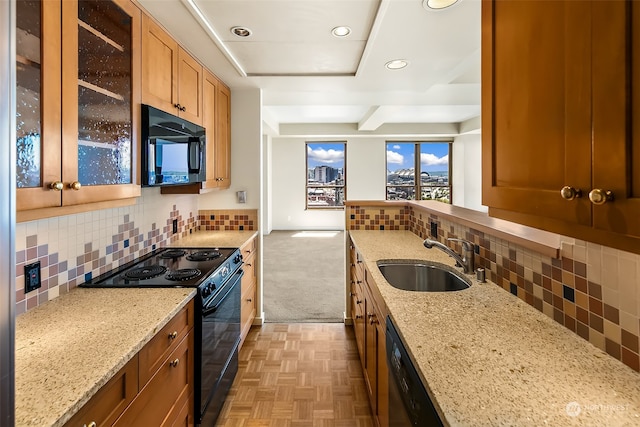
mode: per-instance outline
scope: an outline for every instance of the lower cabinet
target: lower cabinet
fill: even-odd
[[[243,258],[244,263],[243,267],[244,273],[241,284],[241,341],[240,345],[241,347],[254,321],[257,311],[257,261],[258,240],[256,236],[254,238],[247,242],[240,248]]]
[[[194,332],[194,301],[186,306],[171,320],[104,386],[64,425],[73,427],[104,426],[194,426]]]
[[[384,303],[360,255],[352,243],[350,250],[351,256],[350,264],[351,272],[350,288],[351,302],[351,310],[356,340],[364,375],[365,382],[369,396],[372,413],[378,427],[389,427],[388,380],[388,371],[386,359],[386,326],[385,321],[387,313]]]

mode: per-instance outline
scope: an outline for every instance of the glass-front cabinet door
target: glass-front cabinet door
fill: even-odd
[[[16,5],[16,163],[17,211],[48,207],[61,206],[61,192],[50,188],[61,186],[61,110],[60,106],[61,92],[61,64],[60,60],[61,40],[61,3],[54,1],[26,0],[17,0]]]
[[[139,196],[140,192],[138,183],[137,160],[140,109],[140,87],[138,83],[140,76],[140,32],[141,12],[128,1],[63,0],[62,6],[63,28],[63,43],[62,47],[63,69],[62,91],[63,95],[63,179],[65,186],[62,199],[64,205],[70,205]]]
[[[140,78],[141,60],[140,51],[141,11],[128,0],[17,0],[16,17],[17,132],[16,137],[17,210],[21,211],[130,198],[140,196],[138,161],[140,106]]]

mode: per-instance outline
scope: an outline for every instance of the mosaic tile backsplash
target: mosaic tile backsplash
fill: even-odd
[[[449,237],[462,238],[472,241],[477,245],[476,266],[485,268],[488,279],[540,311],[633,369],[640,372],[640,256],[611,248],[567,237],[563,239],[560,259],[550,258],[484,232],[455,223],[425,210],[405,207],[349,206],[347,213],[347,229],[392,230],[408,230],[422,238],[435,237],[431,233],[432,224],[437,224],[437,239],[443,243]],[[460,247],[452,247],[459,251]]]
[[[16,224],[16,315],[20,314],[69,291],[91,277],[95,277],[145,254],[157,248],[166,246],[197,229],[214,230],[257,230],[257,210],[197,210],[197,196],[190,195],[166,197],[161,195],[157,189],[143,189],[143,194],[135,205]],[[42,287],[25,294],[24,266],[40,261]],[[177,233],[173,233],[173,220],[177,221]]]
[[[257,230],[258,219],[257,218],[257,209],[251,210],[199,210],[198,217],[199,226],[204,230],[226,231],[233,230],[239,231],[244,230],[248,231]]]

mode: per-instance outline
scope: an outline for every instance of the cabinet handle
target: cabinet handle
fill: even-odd
[[[60,181],[54,181],[49,184],[49,188],[55,191],[62,191],[64,187],[64,184]]]
[[[560,193],[562,198],[566,200],[573,200],[576,198],[580,198],[582,195],[582,190],[578,189],[569,186],[565,186],[561,189]]]
[[[249,298],[245,300],[249,303],[253,302],[252,301],[252,300],[253,299]]]
[[[170,362],[170,366],[175,368],[176,367],[179,365],[179,359],[176,359]]]
[[[97,427],[97,423],[94,421],[90,422],[87,426],[87,424],[84,425],[84,427]]]
[[[356,315],[356,319],[360,319],[364,317],[361,315]]]
[[[175,106],[174,107],[179,110],[181,110],[181,105],[177,103],[173,105]]]
[[[614,197],[612,192],[608,190],[597,189],[593,189],[589,194],[589,198],[592,203],[596,205],[603,205],[608,201],[612,201]]]
[[[69,184],[69,188],[76,191],[80,190],[81,186],[82,186],[80,182],[79,181],[75,181]]]
[[[356,282],[357,284],[361,284],[364,282],[360,280],[357,280]]]
[[[356,304],[360,304],[363,302],[360,300],[356,300]]]
[[[173,332],[168,335],[168,337],[171,341],[172,340],[176,339],[178,335],[177,331],[175,331]]]
[[[251,263],[247,263],[247,266],[252,267],[252,264]]]

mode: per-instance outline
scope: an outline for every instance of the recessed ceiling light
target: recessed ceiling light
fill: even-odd
[[[407,60],[397,59],[387,62],[385,65],[386,68],[392,70],[396,70],[405,68],[408,64]]]
[[[456,3],[459,0],[423,0],[423,7],[426,9],[443,9],[448,7]]]
[[[339,26],[332,29],[332,34],[337,37],[344,37],[348,36],[351,32],[350,28],[346,26]]]
[[[245,38],[251,36],[252,33],[251,30],[245,27],[237,26],[233,27],[232,27],[230,31],[235,35],[239,37]]]

